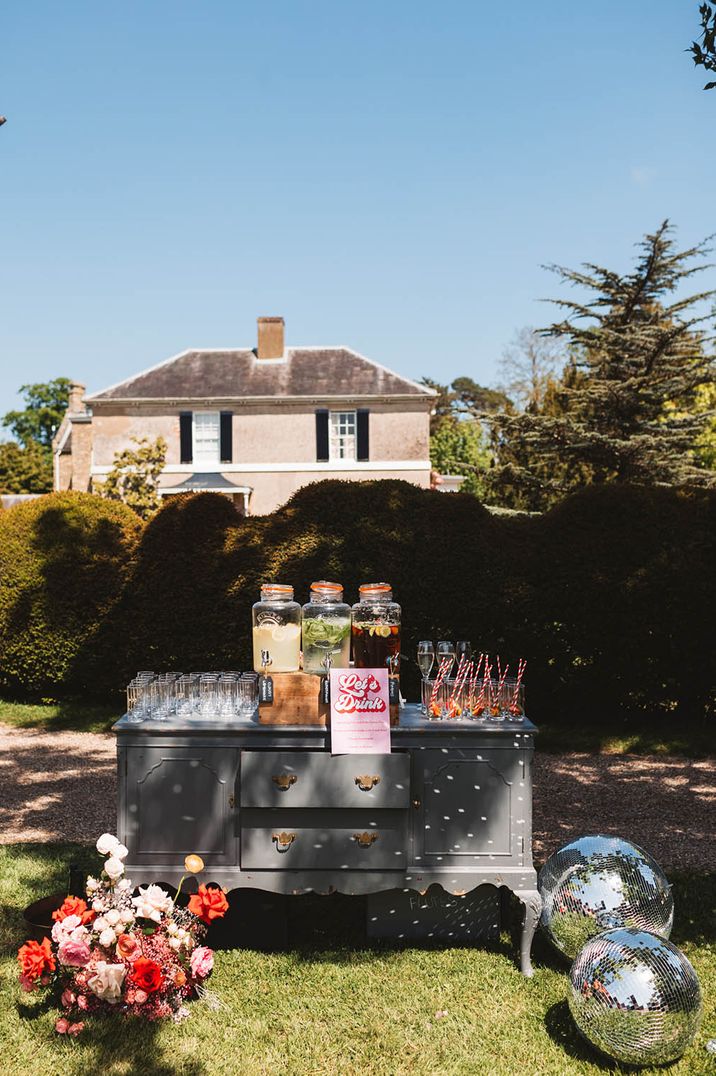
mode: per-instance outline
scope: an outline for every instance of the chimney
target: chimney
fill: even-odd
[[[74,414],[83,413],[87,411],[83,397],[87,387],[82,384],[73,382],[70,386],[69,392],[68,411]]]
[[[257,321],[258,325],[258,337],[257,356],[258,360],[284,358],[284,319],[280,317],[259,317]]]

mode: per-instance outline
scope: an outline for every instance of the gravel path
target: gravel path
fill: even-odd
[[[534,853],[539,862],[561,845],[577,835],[593,832],[620,834],[647,848],[665,868],[716,870],[716,758],[693,760],[674,757],[625,755],[617,756],[576,753],[544,756],[537,752],[534,770]],[[87,841],[104,830],[113,832],[116,826],[116,770],[114,738],[108,734],[23,730],[0,724],[0,844],[28,841]]]

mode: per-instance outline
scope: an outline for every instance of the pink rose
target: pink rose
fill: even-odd
[[[22,975],[19,980],[22,987],[23,991],[28,992],[32,992],[35,987],[35,980],[28,976]]]
[[[78,995],[76,1001],[77,1001],[77,1005],[80,1010],[86,1011],[88,1007],[88,1003],[87,999],[85,995]]]
[[[67,1032],[69,1035],[76,1036],[83,1030],[84,1026],[84,1022],[80,1021],[80,1022],[73,1023],[68,1027]]]
[[[67,1008],[71,1007],[75,1002],[76,999],[74,994],[70,989],[66,989],[62,992],[61,999],[61,1005]]]
[[[214,955],[212,950],[205,946],[199,946],[191,953],[190,963],[191,971],[193,976],[198,979],[205,979],[211,973],[214,963]]]
[[[69,1030],[70,1024],[68,1020],[63,1017],[56,1019],[55,1027],[55,1031],[59,1034],[65,1034]]]
[[[148,994],[144,990],[140,989],[136,989],[134,993],[134,998],[135,1002],[139,1004],[143,1004],[147,1000]]]
[[[84,939],[79,939],[69,938],[61,944],[58,950],[58,958],[61,963],[67,966],[84,967],[88,963],[91,954],[90,949],[87,943]]]

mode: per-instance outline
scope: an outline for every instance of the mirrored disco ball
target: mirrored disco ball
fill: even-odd
[[[588,941],[574,962],[570,975],[569,1007],[580,1033],[595,1047],[612,1058],[624,1063],[637,1065],[664,1064],[679,1058],[697,1035],[702,1015],[701,991],[694,969],[683,953],[670,942],[652,933],[637,929],[622,928],[604,932]]]
[[[668,938],[673,924],[673,899],[668,881],[658,864],[643,849],[621,838],[596,835],[580,838],[563,847],[548,859],[539,874],[538,887],[543,903],[541,923],[554,945],[572,960],[589,938],[605,930],[622,926],[641,928]]]

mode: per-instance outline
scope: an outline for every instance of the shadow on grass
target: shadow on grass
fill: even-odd
[[[90,704],[68,700],[54,703],[36,704],[6,700],[0,700],[0,722],[4,723],[16,728],[56,731],[109,732],[124,710],[122,698],[118,698],[115,704],[101,702]]]
[[[614,1064],[588,1044],[577,1031],[566,999],[552,1005],[545,1014],[545,1028],[551,1039],[569,1056],[580,1062],[587,1062],[605,1072],[614,1072]]]
[[[580,725],[558,722],[538,722],[537,746],[540,751],[552,754],[576,751],[615,754],[631,753],[639,755],[656,755],[698,758],[712,757],[716,752],[716,724],[712,718],[697,720],[675,720],[673,715],[646,718],[640,715],[615,716],[605,719],[588,721]]]

